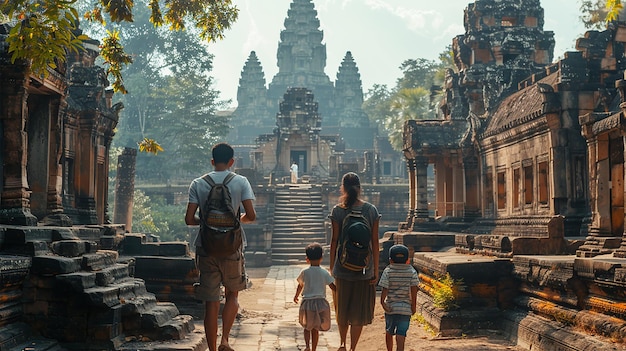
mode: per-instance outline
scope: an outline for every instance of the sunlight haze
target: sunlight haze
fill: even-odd
[[[401,73],[399,66],[404,60],[422,58],[435,60],[456,35],[464,34],[463,11],[470,1],[464,0],[431,1],[419,0],[313,0],[327,49],[326,73],[334,83],[337,71],[346,51],[351,51],[360,72],[364,93],[375,84],[385,84],[391,88]],[[235,108],[238,82],[243,67],[251,51],[255,51],[262,65],[267,85],[278,71],[276,57],[280,34],[292,0],[233,0],[240,10],[238,20],[226,34],[226,38],[220,42],[212,44],[212,51],[215,56],[212,75],[215,79],[215,88],[221,91],[220,97],[224,100],[232,99],[231,106]],[[554,59],[562,57],[564,52],[574,50],[575,41],[585,30],[579,18],[579,2],[570,0],[541,0],[545,13],[544,30],[555,32],[555,42]]]

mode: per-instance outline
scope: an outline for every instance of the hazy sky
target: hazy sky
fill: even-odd
[[[339,66],[347,51],[351,51],[360,73],[364,92],[375,84],[386,84],[391,87],[401,75],[399,67],[404,60],[422,58],[435,60],[456,35],[463,34],[463,10],[472,1],[464,0],[313,0],[324,36],[327,52],[326,73],[334,83]],[[214,56],[213,76],[216,80],[216,88],[221,91],[221,100],[233,99],[231,106],[236,106],[236,94],[241,71],[251,51],[255,51],[262,65],[267,85],[278,71],[276,57],[280,34],[292,0],[232,0],[240,8],[239,19],[227,33],[223,41],[211,45]],[[556,47],[554,53],[555,58],[562,57],[564,52],[574,50],[575,40],[586,31],[579,20],[579,0],[541,0],[545,13],[544,29],[555,32]]]

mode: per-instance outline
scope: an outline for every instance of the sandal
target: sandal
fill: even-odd
[[[337,351],[347,351],[347,350],[345,346],[340,346]]]
[[[218,351],[235,351],[234,349],[227,345],[226,345],[223,344],[218,347]]]

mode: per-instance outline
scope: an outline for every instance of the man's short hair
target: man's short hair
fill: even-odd
[[[215,164],[227,164],[234,156],[234,151],[232,147],[226,143],[220,143],[215,145],[212,149],[212,157]]]
[[[306,257],[310,260],[316,260],[321,259],[323,254],[323,249],[322,247],[319,243],[315,242],[308,245],[305,250],[306,254]]]
[[[404,245],[400,244],[397,244],[392,246],[389,250],[389,258],[395,263],[406,263],[409,258],[409,249]]]

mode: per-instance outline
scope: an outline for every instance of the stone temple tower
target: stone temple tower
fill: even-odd
[[[231,141],[240,145],[249,145],[255,143],[256,136],[272,133],[276,126],[276,115],[288,89],[293,88],[304,88],[310,90],[318,103],[318,110],[321,120],[321,135],[339,135],[346,148],[346,158],[363,154],[364,151],[373,149],[376,129],[370,127],[368,116],[362,111],[363,94],[360,74],[355,60],[350,51],[347,52],[337,72],[337,78],[334,84],[325,72],[326,60],[326,45],[322,42],[324,38],[313,2],[309,0],[293,0],[284,22],[285,28],[281,32],[277,52],[277,63],[279,70],[266,88],[263,70],[255,52],[251,52],[242,71],[237,96],[238,106],[233,115],[233,129],[230,136]]]
[[[331,114],[332,105],[333,85],[329,78],[324,71],[326,64],[326,45],[322,44],[323,32],[319,29],[320,23],[314,5],[311,0],[294,0],[291,4],[287,17],[284,22],[285,29],[281,31],[277,54],[279,72],[274,76],[269,86],[268,97],[277,104],[289,87],[305,87],[311,90],[320,104],[319,111],[322,116],[326,116],[326,120],[330,122],[329,118]]]
[[[464,109],[451,109],[452,118],[465,120],[468,113],[477,116],[482,116],[496,107],[501,97],[518,90],[518,83],[534,73],[540,71],[552,61],[554,46],[554,32],[544,30],[544,11],[538,0],[497,1],[488,0],[471,3],[465,10],[464,19],[465,34],[460,35],[453,39],[454,62],[459,73],[455,78],[463,85],[459,92],[464,91],[465,99],[456,99],[471,101]],[[450,98],[446,100],[452,103],[455,99]]]
[[[271,133],[275,125],[275,112],[267,96],[266,82],[264,73],[255,51],[252,51],[249,56],[242,70],[237,95],[238,106],[233,115],[233,128],[230,133],[230,140],[236,144],[250,144],[260,134],[267,133]]]
[[[338,71],[335,86],[334,105],[340,116],[338,121],[340,126],[345,127],[369,127],[369,122],[367,116],[362,109],[363,99],[363,95],[359,71],[357,66],[350,51],[348,51],[345,56]]]

